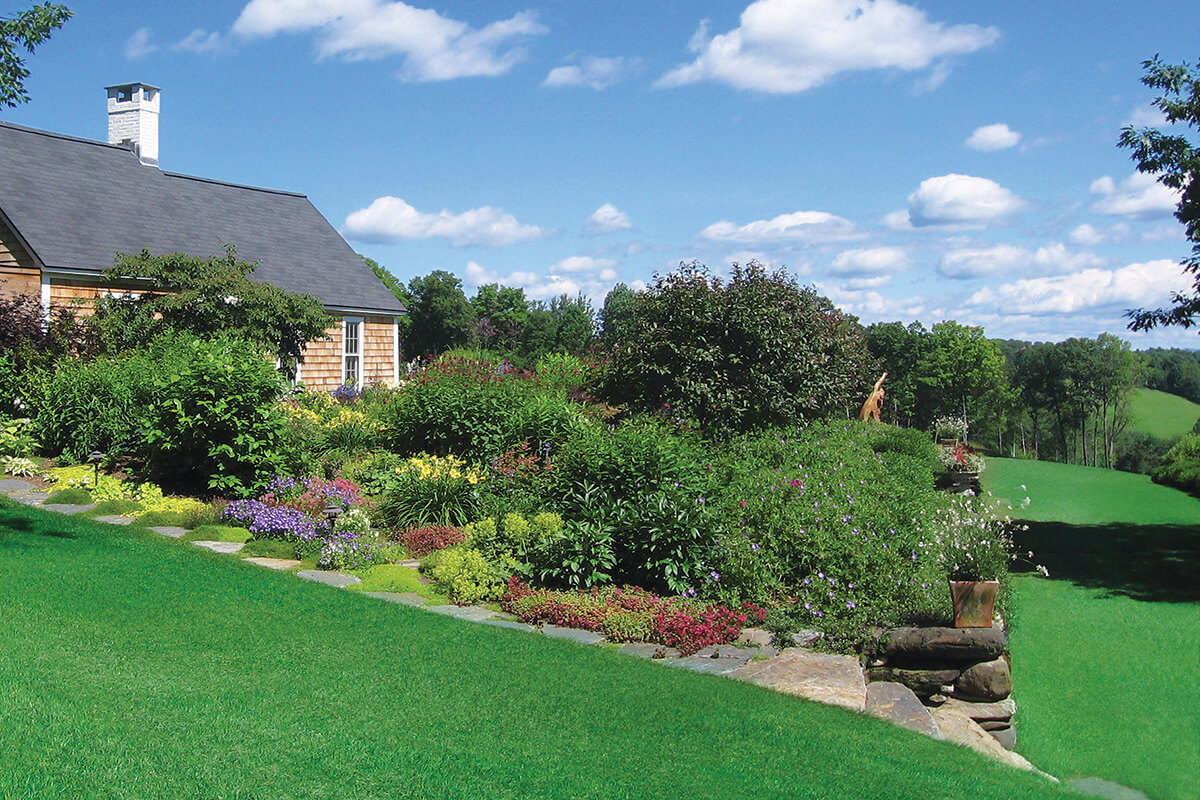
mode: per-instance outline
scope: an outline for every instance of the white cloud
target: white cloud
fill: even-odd
[[[1168,125],[1167,121],[1160,110],[1152,105],[1146,104],[1135,107],[1124,124],[1140,128],[1143,127],[1164,127]]]
[[[927,312],[926,299],[920,296],[901,298],[887,298],[878,292],[869,290],[858,290],[827,283],[815,282],[815,286],[819,292],[829,298],[839,310],[870,320],[916,319]]]
[[[981,226],[1012,214],[1023,208],[1023,201],[1009,190],[989,179],[958,174],[949,174],[924,180],[915,192],[907,197],[909,221],[914,227],[933,226]]]
[[[596,57],[583,57],[578,63],[561,66],[552,69],[543,82],[543,86],[555,88],[564,87],[584,87],[601,90],[616,84],[628,74],[636,63],[636,59],[629,59],[621,57],[604,58]]]
[[[152,30],[148,27],[142,27],[133,33],[126,42],[125,49],[125,56],[129,59],[137,59],[145,56],[158,50],[157,46],[151,43]]]
[[[1115,270],[1089,269],[1067,275],[1026,279],[978,290],[966,303],[970,306],[1002,309],[1007,314],[1072,314],[1100,308],[1124,309],[1130,307],[1161,304],[1167,300],[1171,292],[1183,289],[1185,282],[1177,262],[1166,260],[1131,264]]]
[[[1153,175],[1136,171],[1118,185],[1108,176],[1102,176],[1091,183],[1089,193],[1102,196],[1092,206],[1092,211],[1099,214],[1144,219],[1166,216],[1175,212],[1179,199],[1179,192],[1160,184]]]
[[[1071,243],[1083,246],[1098,246],[1096,245],[1118,243],[1127,238],[1130,232],[1130,226],[1122,222],[1107,228],[1099,228],[1087,223],[1080,225],[1069,234],[1068,239]]]
[[[886,287],[891,285],[892,281],[892,275],[879,275],[881,276],[854,278],[845,283],[845,289],[852,291],[859,291]]]
[[[954,279],[972,279],[986,276],[1017,273],[1024,272],[1031,259],[1031,253],[1027,250],[1009,245],[999,245],[988,247],[955,249],[942,255],[937,272],[943,276]]]
[[[777,93],[802,92],[820,85],[836,75],[845,71],[881,69],[921,70],[949,56],[974,52],[995,42],[1000,36],[998,29],[976,25],[948,25],[929,21],[923,11],[895,0],[757,0],[742,12],[738,29],[710,38],[704,21],[689,44],[697,59],[673,69],[657,81],[656,86],[670,88],[703,81],[722,82],[739,89]],[[944,79],[947,70],[943,63],[940,76]]]
[[[571,256],[555,264],[550,268],[550,272],[566,272],[570,273],[589,272],[596,272],[616,266],[618,262],[612,259],[598,258],[587,256]]]
[[[831,271],[833,274],[853,276],[872,276],[889,275],[906,269],[911,265],[906,253],[902,248],[886,246],[878,248],[846,250],[834,258]]]
[[[708,226],[699,235],[703,238],[716,241],[729,241],[742,243],[833,240],[850,238],[855,234],[854,225],[850,221],[827,212],[813,211],[798,211],[793,213],[781,215],[769,220],[759,220],[739,226],[730,221],[721,221]]]
[[[378,198],[367,207],[354,212],[347,217],[342,230],[347,237],[359,241],[392,242],[443,237],[456,246],[479,245],[501,247],[545,237],[548,232],[538,226],[522,224],[513,216],[498,208],[487,206],[456,214],[443,210],[435,214],[421,212],[400,198],[387,196]]]
[[[1021,134],[1010,129],[1007,124],[999,123],[978,127],[965,142],[965,146],[971,149],[983,152],[990,152],[1014,147],[1021,140]]]
[[[248,38],[273,36],[280,33],[313,33],[320,58],[337,57],[353,61],[399,56],[405,60],[398,77],[407,81],[438,81],[471,76],[496,76],[504,74],[525,57],[525,51],[512,43],[549,32],[532,11],[521,12],[508,19],[493,22],[477,30],[463,22],[444,17],[437,12],[387,0],[250,0],[233,26],[233,33]]]
[[[554,273],[554,267],[546,274],[527,271],[515,271],[506,275],[486,268],[473,261],[466,264],[464,284],[476,286],[493,283],[524,289],[526,296],[535,300],[549,300],[564,294],[572,297],[582,294],[590,299],[595,307],[599,307],[607,293],[617,281],[617,275],[613,272],[593,278],[580,276],[568,277]]]
[[[1071,252],[1061,243],[1052,243],[1034,251],[1010,245],[997,245],[985,247],[961,248],[949,251],[943,255],[938,267],[938,273],[952,279],[971,279],[998,275],[1009,277],[1030,273],[1040,275],[1076,272],[1105,265],[1105,260],[1090,252]]]
[[[1144,241],[1151,242],[1175,240],[1181,242],[1186,241],[1185,229],[1182,225],[1170,223],[1158,224],[1150,230],[1143,232],[1140,238]]]
[[[203,54],[220,52],[227,49],[228,45],[225,39],[217,33],[196,29],[182,40],[171,46],[173,50]]]
[[[605,203],[594,212],[585,223],[585,227],[590,231],[598,233],[605,233],[632,229],[633,225],[628,215],[618,209],[610,203]]]

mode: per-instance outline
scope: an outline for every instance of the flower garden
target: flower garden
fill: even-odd
[[[49,502],[98,502],[92,514],[117,513],[139,517],[139,524],[203,526],[247,542],[245,554],[297,559],[306,566],[363,574],[420,559],[421,586],[456,603],[496,603],[530,624],[549,622],[600,631],[611,641],[648,641],[690,652],[732,640],[746,624],[765,625],[781,638],[801,629],[819,629],[834,647],[853,648],[872,627],[949,622],[948,576],[1006,580],[1011,546],[1008,518],[986,498],[938,491],[939,478],[979,457],[964,448],[941,449],[926,432],[830,418],[742,433],[701,433],[666,409],[650,415],[592,400],[608,365],[555,354],[524,370],[480,353],[449,353],[418,367],[400,386],[322,394],[286,387],[261,359],[247,358],[238,342],[164,344],[150,352],[62,367],[29,393],[30,418],[5,421],[0,455],[12,475],[43,472],[56,493]],[[103,463],[65,466],[94,452],[103,452]]]

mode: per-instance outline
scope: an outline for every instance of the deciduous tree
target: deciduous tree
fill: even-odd
[[[20,54],[21,49],[31,54],[72,16],[73,12],[65,6],[46,2],[19,13],[13,18],[0,18],[0,106],[14,107],[28,101],[29,97],[24,88],[24,80],[30,75]]]

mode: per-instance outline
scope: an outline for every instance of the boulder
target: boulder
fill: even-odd
[[[1013,684],[1009,662],[1004,657],[975,664],[963,671],[954,684],[956,696],[976,698],[989,701],[1002,700],[1012,694]]]
[[[1017,738],[1016,728],[1011,725],[995,728],[985,728],[986,732],[994,738],[1001,746],[1010,751],[1015,750]]]
[[[952,697],[944,704],[944,708],[959,712],[976,721],[1008,721],[1016,714],[1017,708],[1016,702],[1010,697],[997,702],[985,703],[966,701],[956,697]]]
[[[858,712],[866,709],[866,683],[857,657],[812,652],[802,648],[787,648],[771,660],[751,662],[729,673],[729,677],[749,682],[775,691],[800,696],[819,702],[843,707]]]
[[[894,628],[887,636],[884,652],[891,664],[912,664],[924,666],[946,662],[956,663],[989,661],[998,658],[1006,651],[1008,643],[1007,633],[1002,628],[960,628],[931,627],[927,628]]]
[[[1035,772],[1039,772],[1033,765],[1021,756],[1004,748],[998,741],[980,727],[970,718],[961,712],[947,707],[932,709],[931,715],[946,739],[1019,769]]]
[[[960,669],[911,669],[883,666],[881,667],[872,667],[867,670],[867,680],[873,682],[889,682],[902,684],[917,694],[927,696],[938,693],[947,685],[954,684],[960,674]]]
[[[934,738],[941,738],[941,734],[930,713],[911,689],[899,683],[891,682],[877,682],[867,684],[866,712],[903,727]]]

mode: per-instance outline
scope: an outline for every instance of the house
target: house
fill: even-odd
[[[116,253],[136,254],[145,248],[154,254],[180,252],[204,258],[223,255],[225,243],[235,244],[239,259],[259,262],[252,278],[291,292],[315,295],[340,322],[328,331],[329,340],[308,343],[298,378],[312,388],[329,391],[347,383],[357,385],[398,380],[400,365],[398,317],[406,310],[304,195],[219,182],[158,169],[158,121],[161,93],[158,87],[137,83],[108,87],[109,143],[102,143],[0,122],[0,292],[39,296],[44,310],[65,306],[125,288],[105,284],[101,271],[113,264]]]

